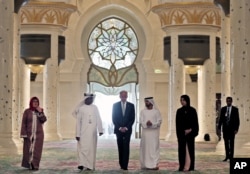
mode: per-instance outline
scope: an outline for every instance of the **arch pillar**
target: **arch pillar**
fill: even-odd
[[[0,90],[0,154],[5,153],[17,153],[18,151],[16,144],[18,131],[18,89],[18,73],[17,69],[18,61],[18,52],[19,48],[17,44],[18,42],[18,31],[19,27],[17,14],[13,14],[14,8],[14,1],[1,1],[0,4],[0,39],[0,77],[1,81]]]
[[[51,36],[51,58],[47,59],[44,69],[43,74],[43,104],[46,116],[47,116],[47,121],[45,124],[45,132],[46,132],[45,136],[45,140],[59,140],[60,138],[59,134],[58,133],[58,123],[59,117],[58,113],[59,109],[58,104],[58,84],[59,80],[58,65],[58,34],[54,32]]]
[[[175,121],[176,111],[179,108],[180,104],[179,97],[185,93],[185,70],[184,65],[182,60],[178,59],[178,34],[176,33],[171,33],[171,52],[174,54],[171,54],[171,63],[169,75],[169,86],[168,97],[169,101],[168,112],[168,131],[166,137],[166,141],[176,141],[176,125]]]

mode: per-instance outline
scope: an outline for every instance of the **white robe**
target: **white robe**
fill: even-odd
[[[159,159],[160,155],[159,142],[159,133],[160,127],[162,120],[159,110],[155,109],[150,110],[146,109],[143,109],[140,114],[140,124],[142,128],[142,135],[140,145],[140,159],[141,167],[142,169],[147,168],[153,168],[158,167]],[[152,127],[147,127],[146,123],[149,119],[152,123]]]
[[[93,170],[95,167],[96,155],[97,141],[98,131],[99,132],[103,132],[102,122],[98,109],[95,105],[91,104],[93,105],[83,105],[81,106],[76,114],[77,118],[76,127],[76,137],[80,137],[80,142],[79,140],[77,144],[78,160],[79,166],[83,166],[85,167]]]

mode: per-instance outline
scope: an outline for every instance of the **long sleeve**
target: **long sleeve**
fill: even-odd
[[[121,116],[119,115],[123,114],[120,112],[122,112],[120,108],[119,110],[119,104],[121,103],[115,103],[114,105],[113,103],[112,112],[112,121],[114,125],[114,133],[118,133],[119,132],[119,128],[122,126],[121,119],[120,120]]]
[[[76,123],[76,137],[80,137],[81,136],[81,132],[82,118],[80,112],[78,111],[76,115],[77,116],[76,119],[77,120]]]
[[[27,124],[28,110],[25,110],[23,114],[21,127],[21,131],[20,136],[22,138],[24,138],[28,137],[27,132]]]
[[[233,125],[234,123],[234,130],[238,131],[240,123],[239,114],[238,108],[234,107],[235,109],[235,117]]]
[[[162,120],[161,115],[159,111],[160,110],[142,110],[140,114],[140,121],[139,121],[141,126],[144,128],[151,129],[155,129],[160,127]],[[149,121],[153,124],[151,126],[147,126],[147,122]]]
[[[126,127],[130,130],[132,131],[132,127],[134,123],[135,119],[135,111],[134,104],[130,103],[126,103],[128,104],[126,105],[130,107],[129,113],[125,115],[127,116],[128,114],[128,120],[126,124],[125,122],[125,127]]]
[[[181,114],[181,109],[178,109],[176,113],[176,134],[178,139],[183,139],[181,138],[185,137],[184,128],[183,123],[182,125]]]
[[[139,121],[140,125],[144,128],[147,128],[146,122],[144,118],[143,109],[140,113],[140,116]]]
[[[195,138],[198,134],[199,130],[199,126],[197,113],[195,109],[193,107],[193,114],[192,112],[193,117],[192,124],[192,131],[191,133]]]
[[[115,103],[114,105],[113,103],[112,112],[112,121],[115,126],[118,126],[119,125],[118,118],[117,120],[118,115],[117,106],[119,106]]]
[[[160,126],[162,122],[161,114],[160,114],[159,110],[156,110],[156,116],[155,114],[156,120],[157,121],[152,121],[152,125],[151,128],[156,128],[160,127]]]
[[[223,123],[225,113],[224,112],[225,108],[223,107],[221,110],[219,119],[218,128],[220,131],[221,129],[221,127]]]
[[[45,112],[38,112],[36,113],[38,118],[41,124],[42,123],[43,124],[44,123],[48,120],[47,119],[44,113]]]
[[[95,106],[95,110],[97,119],[97,128],[99,133],[103,133],[103,129],[102,122],[98,108]]]

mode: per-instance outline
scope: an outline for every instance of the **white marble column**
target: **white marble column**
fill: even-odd
[[[19,58],[18,59],[18,63],[17,67],[18,75],[16,75],[18,78],[18,103],[17,114],[15,117],[17,123],[15,123],[15,129],[13,132],[14,135],[13,135],[15,143],[17,147],[19,155],[21,152],[22,154],[23,143],[22,139],[20,137],[20,132],[23,114],[25,109],[26,109],[29,107],[30,95],[30,70],[26,64],[25,63],[23,59]]]
[[[19,76],[21,77],[19,81],[20,93],[20,112],[21,114],[19,120],[21,121],[24,110],[28,108],[29,106],[29,102],[31,97],[30,96],[30,72],[31,72],[28,66],[26,65],[24,60],[20,58],[19,63]]]
[[[13,91],[15,83],[13,82],[14,68],[13,70],[14,58],[13,53],[14,53],[13,49],[14,45],[13,40],[15,30],[14,29],[14,22],[15,22],[13,13],[14,9],[14,1],[0,1],[0,59],[0,77],[1,81],[0,90],[0,153],[17,153],[17,149],[13,137],[13,130],[16,125],[17,121],[13,119],[13,114],[16,114],[16,108],[13,108],[15,101],[13,101],[13,93],[16,93],[16,91]]]
[[[44,69],[43,74],[43,94],[44,104],[43,102],[44,111],[47,117],[47,121],[45,124],[45,140],[59,140],[60,138],[59,134],[58,133],[58,79],[59,81],[58,72],[58,34],[52,32],[51,37],[51,58],[47,59]]]
[[[231,84],[230,77],[231,79],[230,70],[230,18],[224,15],[226,14],[222,13],[221,32],[221,63],[222,67],[221,82],[221,88],[222,98],[222,102],[225,102],[226,98],[226,97],[231,95]]]
[[[243,0],[239,1],[230,1],[230,19],[231,19],[230,23],[231,33],[230,31],[231,39],[231,53],[230,51],[231,59],[231,94],[233,98],[233,104],[239,108],[240,120],[240,126],[238,134],[236,136],[235,143],[235,156],[243,156],[250,155],[250,134],[249,130],[250,124],[250,70],[250,29],[249,31],[250,25],[249,18],[250,14],[249,7],[249,0]]]
[[[209,133],[210,137],[210,141],[214,142],[217,141],[217,136],[215,132],[216,115],[215,110],[215,78],[216,70],[215,66],[216,48],[216,42],[215,38],[217,38],[213,35],[210,35],[210,58],[205,61],[203,65],[198,72],[198,113],[199,125],[200,131],[199,129],[199,134],[196,140],[199,141],[204,141],[204,135]]]
[[[169,92],[168,97],[169,101],[168,112],[168,130],[166,138],[166,141],[175,141],[177,140],[176,135],[176,121],[175,123],[176,112],[179,107],[181,107],[180,100],[180,96],[184,94],[185,92],[185,70],[184,66],[183,61],[178,58],[178,37],[177,33],[173,33],[172,35],[171,33],[171,64],[169,72]]]
[[[221,106],[224,106],[226,103],[226,97],[231,95],[231,82],[230,63],[231,62],[230,55],[230,17],[224,15],[226,14],[222,12],[221,15],[222,19],[221,20],[221,62],[222,73],[221,76],[221,95],[222,93],[221,102]],[[216,147],[216,153],[223,155],[225,154],[224,143],[223,139],[220,141],[219,141]]]
[[[20,75],[19,59],[20,55],[20,35],[18,31],[20,30],[20,25],[19,18],[18,14],[14,13],[13,14],[14,19],[13,26],[13,31],[14,35],[13,40],[13,80],[12,99],[13,103],[12,104],[12,120],[13,130],[12,128],[13,134],[13,138],[14,140],[17,145],[21,144],[20,139],[20,125],[19,118],[21,114],[20,109],[20,85],[19,81],[23,79],[22,78]]]

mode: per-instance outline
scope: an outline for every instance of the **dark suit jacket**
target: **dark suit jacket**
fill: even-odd
[[[227,117],[225,116],[227,111],[227,106],[223,107],[222,107],[220,115],[220,121],[219,119],[218,129],[222,130],[221,129],[222,126],[223,133],[225,131],[235,132],[233,131],[238,131],[240,123],[239,116],[238,108],[237,108],[233,106],[232,105],[230,116],[230,120],[228,126],[226,122],[227,121]]]
[[[113,104],[112,116],[112,120],[114,125],[114,133],[116,134],[120,132],[119,129],[121,127],[127,127],[128,130],[127,133],[132,133],[132,126],[135,120],[135,108],[133,103],[127,102],[126,105],[125,113],[124,117],[122,113],[121,102],[116,102],[118,103]]]

